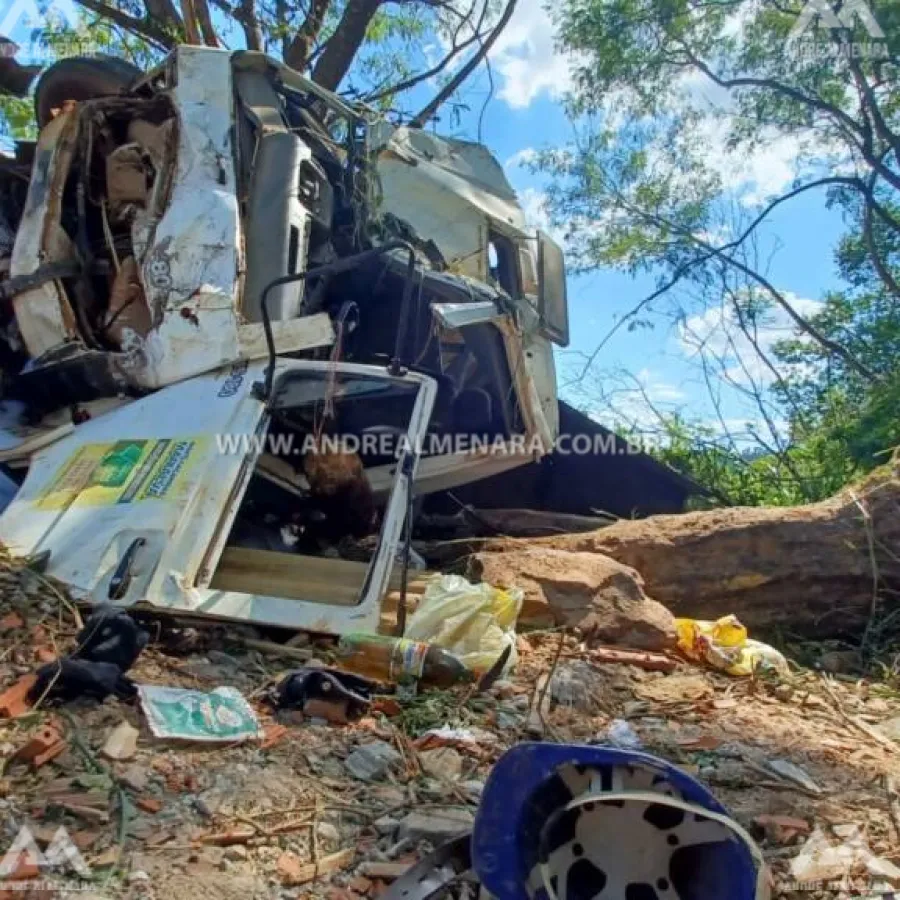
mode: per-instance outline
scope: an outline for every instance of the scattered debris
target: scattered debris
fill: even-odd
[[[471,829],[474,819],[473,813],[467,809],[449,807],[447,808],[438,808],[424,812],[417,811],[411,812],[400,821],[397,833],[398,840],[408,839],[413,842],[427,840],[436,846]]]
[[[330,722],[343,724],[364,714],[369,709],[371,698],[376,686],[369,680],[337,670],[303,668],[290,673],[280,682],[275,693],[275,704],[280,709],[300,709],[306,716],[323,718]]]
[[[416,610],[406,623],[405,635],[411,639],[439,646],[449,651],[471,671],[481,674],[490,670],[506,650],[507,654],[506,670],[513,668],[516,662],[515,624],[522,606],[523,592],[519,587],[498,588],[484,582],[473,584],[458,575],[436,576],[429,582]]]
[[[451,747],[438,747],[433,749],[420,751],[418,757],[424,772],[435,777],[455,781],[462,776],[463,759],[460,753]]]
[[[640,698],[663,704],[691,703],[709,697],[713,694],[713,689],[708,680],[699,674],[690,674],[686,675],[671,675],[655,680],[642,683],[636,686],[635,693]]]
[[[205,698],[217,695],[196,688],[228,683],[254,714],[248,729],[261,741],[220,740],[206,753],[195,743],[137,741],[120,760],[105,752],[113,734],[136,720],[114,693],[101,702],[80,694],[60,716],[55,738],[42,741],[57,755],[32,771],[12,755],[54,719],[42,706],[24,718],[0,722],[0,742],[14,789],[3,798],[16,825],[45,808],[50,822],[64,824],[78,846],[90,846],[90,867],[118,872],[106,893],[115,898],[152,884],[157,895],[218,890],[223,883],[261,900],[273,900],[298,890],[316,897],[369,897],[406,874],[428,849],[470,830],[493,766],[507,748],[538,732],[555,743],[598,744],[652,753],[704,778],[741,824],[760,838],[777,883],[794,880],[790,867],[821,827],[832,849],[846,843],[834,826],[858,821],[871,851],[858,876],[889,884],[884,865],[893,865],[895,795],[883,786],[900,780],[900,754],[883,729],[900,716],[900,700],[878,684],[829,681],[802,669],[791,678],[791,701],[778,700],[775,683],[730,677],[660,653],[665,669],[632,665],[628,648],[585,647],[581,635],[560,632],[518,635],[518,667],[481,694],[473,684],[382,695],[364,714],[336,727],[306,714],[273,722],[267,689],[288,679],[253,649],[225,653],[212,646],[219,634],[235,648],[226,633],[203,629],[173,657],[165,632],[141,650],[129,675],[145,687]],[[11,633],[0,657],[0,671],[10,684],[34,661]],[[47,642],[65,652],[77,633],[45,622]],[[333,644],[313,636],[300,647],[311,658],[330,662]],[[188,704],[187,720],[217,721],[199,702]],[[598,650],[624,652],[627,661],[600,661]],[[883,744],[867,735],[866,728],[879,733]]]
[[[783,654],[766,644],[750,639],[746,629],[735,616],[730,615],[713,622],[682,618],[676,620],[679,650],[692,660],[705,663],[734,676],[746,676],[769,671],[785,676],[789,674],[788,664]]]
[[[67,749],[67,743],[61,731],[54,725],[48,722],[12,755],[10,762],[21,762],[30,764],[32,769],[37,769],[59,756]]]
[[[789,760],[783,759],[770,759],[765,762],[765,766],[780,777],[797,784],[814,794],[818,795],[822,794],[822,789],[809,775],[804,769]]]
[[[391,745],[383,741],[378,741],[360,746],[349,755],[345,762],[346,768],[354,777],[364,781],[374,781],[384,778],[392,768],[402,760],[400,753]]]
[[[352,862],[355,856],[355,849],[348,848],[327,856],[316,862],[304,863],[294,853],[286,852],[278,858],[277,868],[283,884],[293,886],[305,884],[322,876],[327,875],[348,867]]]
[[[643,742],[640,737],[633,728],[627,721],[620,719],[615,719],[610,724],[604,736],[605,742],[615,747],[632,750],[640,750],[643,746]]]
[[[29,674],[22,677],[14,684],[3,692],[0,696],[0,718],[17,718],[30,710],[32,705],[29,699],[34,691],[38,677],[34,674]]]
[[[136,753],[139,731],[130,725],[127,721],[123,720],[111,732],[104,745],[102,751],[103,755],[112,760],[123,761],[132,759]]]
[[[239,691],[231,687],[220,687],[209,693],[150,685],[140,685],[138,689],[141,705],[151,730],[155,737],[204,742],[230,742],[263,738],[263,733],[255,713]]]

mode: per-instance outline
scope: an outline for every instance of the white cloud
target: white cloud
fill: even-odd
[[[505,169],[509,170],[513,170],[527,167],[536,161],[538,157],[538,151],[532,147],[526,147],[509,156],[503,164]]]
[[[773,307],[759,317],[752,331],[754,341],[745,336],[732,304],[709,308],[702,313],[687,318],[678,328],[678,342],[680,350],[685,356],[692,357],[705,353],[722,363],[724,376],[737,384],[766,386],[774,381],[774,373],[760,356],[754,344],[772,361],[772,348],[777,342],[797,336],[800,332],[788,313],[780,306]],[[821,301],[799,296],[789,291],[782,291],[783,297],[801,317],[807,318],[819,311],[823,305]]]
[[[539,96],[544,93],[555,99],[560,98],[572,84],[568,58],[557,51],[554,40],[555,28],[541,0],[521,0],[507,25],[491,50],[490,60],[501,81],[498,97],[514,109],[526,108]]]
[[[704,147],[704,162],[721,177],[723,186],[739,195],[744,205],[757,206],[789,187],[804,170],[817,162],[817,157],[809,152],[806,139],[795,134],[786,135],[774,132],[763,134],[757,146],[732,149],[727,144],[728,134],[733,126],[732,118],[727,115],[708,118],[699,129],[698,146]]]

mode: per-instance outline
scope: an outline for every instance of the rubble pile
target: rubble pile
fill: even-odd
[[[301,634],[282,647],[248,627],[196,625],[156,615],[142,624],[151,638],[125,676],[136,684],[208,692],[227,686],[247,700],[260,731],[253,739],[208,743],[154,737],[140,702],[111,694],[102,701],[82,697],[20,711],[0,720],[0,752],[3,762],[0,820],[5,846],[13,845],[26,825],[38,848],[49,857],[62,825],[80,857],[81,898],[324,898],[336,900],[376,897],[433,847],[471,828],[488,773],[506,749],[524,740],[631,746],[667,759],[704,781],[759,842],[773,871],[775,898],[855,897],[833,890],[810,891],[808,883],[829,882],[847,874],[834,871],[835,847],[852,847],[855,875],[886,880],[900,875],[900,694],[894,687],[793,667],[791,673],[738,679],[692,663],[676,654],[601,645],[562,628],[517,634],[518,665],[484,691],[475,684],[410,692],[384,686],[343,720],[328,703],[307,711],[276,709],[271,694],[302,657],[313,672],[333,661],[334,642]],[[43,576],[3,556],[0,682],[7,687],[53,658],[77,652],[77,610]],[[35,878],[25,856],[9,861],[8,879]],[[54,896],[53,892],[13,892],[0,882],[1,897]],[[461,885],[456,896],[474,896],[474,887]]]

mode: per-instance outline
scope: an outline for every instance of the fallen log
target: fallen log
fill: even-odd
[[[711,619],[734,612],[755,634],[783,633],[815,638],[862,633],[873,619],[879,620],[897,606],[897,590],[900,585],[900,482],[897,463],[871,476],[867,482],[827,500],[803,506],[784,508],[732,508],[623,521],[593,532],[538,539],[526,542],[498,539],[478,542],[479,559],[528,547],[603,554],[638,571],[642,576],[647,594],[677,615]]]

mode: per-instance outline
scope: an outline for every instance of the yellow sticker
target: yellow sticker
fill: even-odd
[[[200,453],[203,439],[173,439],[150,440],[136,439],[104,444],[87,444],[78,449],[59,470],[50,484],[37,499],[36,506],[42,509],[57,510],[75,506],[108,506],[154,499],[170,500],[179,496],[187,475]]]

